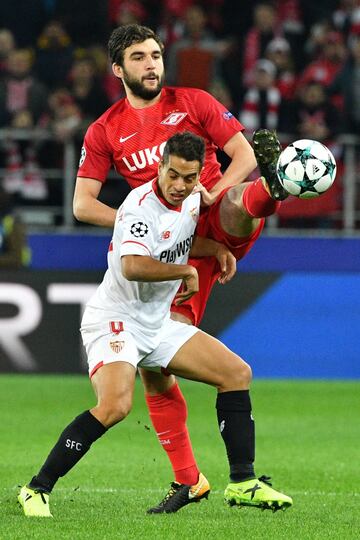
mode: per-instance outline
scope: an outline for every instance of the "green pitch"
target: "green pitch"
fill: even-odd
[[[294,497],[294,507],[285,512],[272,513],[250,508],[239,509],[226,507],[223,502],[223,492],[228,480],[225,452],[217,426],[214,405],[216,391],[201,384],[180,381],[189,406],[189,426],[199,465],[210,481],[212,490],[209,500],[187,506],[175,515],[146,516],[145,509],[159,501],[166,492],[172,476],[165,454],[158,444],[148,418],[140,384],[136,388],[133,410],[128,418],[95,443],[83,460],[64,478],[59,481],[51,497],[52,519],[24,518],[16,502],[17,486],[26,482],[36,472],[63,428],[78,414],[95,403],[87,376],[36,376],[2,375],[0,380],[1,425],[0,448],[0,492],[1,498],[0,540],[47,539],[53,540],[172,539],[276,540],[281,539],[358,539],[360,535],[360,421],[360,384],[356,382],[304,382],[256,381],[253,385],[253,413],[256,421],[257,441],[256,471],[258,475],[266,474],[273,477],[273,486]]]

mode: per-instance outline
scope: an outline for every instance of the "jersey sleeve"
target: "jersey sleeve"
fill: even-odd
[[[244,130],[244,126],[237,120],[231,112],[226,109],[223,105],[207,92],[200,90],[195,93],[195,105],[197,114],[200,122],[204,130],[212,141],[221,149],[223,149],[224,145],[236,134]]]
[[[85,135],[84,141],[83,143],[77,176],[79,177],[92,178],[105,183],[110,168],[112,165],[112,155],[107,144],[104,126],[101,123],[95,122],[90,125]]]
[[[154,231],[154,226],[151,218],[143,211],[141,206],[129,204],[129,201],[125,201],[118,215],[118,220],[115,226],[114,233],[114,240],[119,246],[119,250],[120,256],[129,255],[153,256],[155,246]]]

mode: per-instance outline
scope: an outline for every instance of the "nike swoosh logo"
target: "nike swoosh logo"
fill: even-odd
[[[119,143],[123,143],[125,142],[132,137],[138,133],[136,132],[126,137],[120,137],[119,141],[121,142]]]

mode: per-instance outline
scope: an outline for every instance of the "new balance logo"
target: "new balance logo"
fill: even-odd
[[[171,235],[171,231],[167,230],[168,231],[164,231],[161,236],[162,239],[165,240],[169,239]]]

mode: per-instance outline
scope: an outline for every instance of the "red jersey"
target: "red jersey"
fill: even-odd
[[[243,127],[226,108],[204,90],[190,88],[166,87],[162,89],[160,101],[148,108],[134,109],[126,98],[119,100],[94,122],[89,127],[85,136],[78,172],[78,176],[96,179],[104,183],[112,165],[133,189],[157,176],[159,163],[167,140],[177,132],[189,131],[203,137],[206,143],[206,153],[204,167],[200,180],[207,189],[211,189],[221,178],[220,165],[217,160],[216,153],[217,148],[222,149],[229,139],[238,132],[242,131]]]

